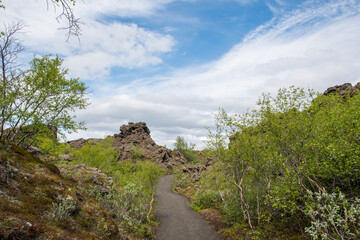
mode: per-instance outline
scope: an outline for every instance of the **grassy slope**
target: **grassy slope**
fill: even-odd
[[[0,168],[1,172],[0,183],[0,239],[128,239],[140,239],[145,237],[130,231],[122,226],[118,216],[114,212],[114,198],[108,196],[116,196],[121,194],[121,189],[109,189],[110,179],[105,175],[95,169],[84,166],[73,166],[59,167],[42,161],[17,146],[6,146],[0,143]],[[106,193],[108,189],[110,193]]]

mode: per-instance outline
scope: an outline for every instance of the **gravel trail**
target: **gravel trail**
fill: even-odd
[[[156,197],[158,201],[158,207],[157,205],[156,215],[160,223],[156,237],[157,240],[219,240],[221,239],[214,229],[212,229],[208,223],[201,218],[199,214],[194,211],[189,205],[187,200],[183,197],[172,192],[171,191],[170,187],[172,180],[172,175],[166,175],[161,178],[158,188],[158,192]]]

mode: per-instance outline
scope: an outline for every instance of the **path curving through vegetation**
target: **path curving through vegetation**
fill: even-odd
[[[158,240],[221,240],[220,236],[211,228],[209,224],[204,221],[189,205],[186,199],[180,195],[174,194],[171,190],[172,175],[166,175],[161,178],[158,188],[157,196],[158,204],[156,215],[160,223],[156,238]]]

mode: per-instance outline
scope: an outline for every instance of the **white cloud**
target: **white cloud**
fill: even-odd
[[[276,6],[274,6],[276,5],[268,1],[266,1],[266,4],[270,11],[276,16],[281,13],[281,8]]]
[[[137,68],[156,65],[162,63],[161,55],[168,52],[172,51],[176,41],[169,35],[165,35],[148,30],[140,27],[135,24],[126,24],[114,21],[107,22],[100,18],[114,14],[118,16],[136,15],[147,16],[171,1],[169,0],[138,0],[133,1],[105,0],[100,3],[94,0],[83,1],[78,1],[75,8],[77,17],[80,17],[83,23],[82,28],[82,34],[80,41],[75,38],[71,38],[69,43],[66,42],[65,31],[57,30],[60,26],[56,19],[61,9],[54,9],[52,4],[47,7],[46,0],[32,1],[27,1],[13,0],[10,2],[5,2],[6,10],[3,19],[8,22],[24,20],[27,26],[24,44],[28,51],[35,51],[41,54],[57,54],[64,57],[66,66],[70,69],[71,74],[82,79],[103,79],[108,75],[113,67],[133,68]]]
[[[360,2],[350,1],[335,1],[319,6],[309,6],[290,13],[280,19],[276,19],[250,33],[244,41],[235,46],[231,50],[218,60],[199,67],[178,70],[169,76],[164,76],[153,79],[140,80],[114,90],[112,97],[98,99],[94,99],[94,105],[78,116],[89,121],[90,130],[98,129],[97,122],[105,121],[112,124],[117,130],[124,121],[146,121],[154,134],[154,138],[159,144],[171,146],[177,135],[181,135],[200,146],[204,146],[201,142],[206,134],[205,126],[211,126],[213,121],[211,113],[217,111],[218,107],[223,107],[229,112],[244,113],[246,109],[254,107],[256,101],[262,92],[276,92],[278,88],[293,85],[323,91],[328,87],[346,82],[357,83],[360,79],[360,47],[359,43],[360,35]]]
[[[154,65],[162,63],[160,55],[171,51],[176,41],[169,35],[163,35],[141,28],[134,24],[127,24],[115,23],[108,25],[96,22],[92,22],[84,27],[84,32],[76,55],[71,55],[66,58],[66,65],[71,68],[72,74],[84,79],[100,79],[109,74],[112,67],[137,68]]]
[[[79,119],[87,121],[89,130],[69,137],[101,137],[118,132],[120,126],[128,121],[146,121],[157,143],[170,146],[178,135],[185,136],[187,141],[194,142],[200,147],[206,133],[205,127],[213,124],[212,113],[217,111],[218,107],[223,107],[229,112],[243,113],[248,108],[252,108],[262,92],[275,92],[278,88],[293,85],[323,91],[328,87],[346,82],[357,83],[360,79],[360,4],[358,0],[332,0],[322,4],[310,0],[297,10],[278,17],[251,32],[245,39],[216,61],[200,66],[176,70],[172,74],[149,79],[140,79],[119,87],[97,83],[110,96],[98,98],[92,97],[93,104],[86,110],[77,112]],[[3,19],[10,20],[23,18],[30,27],[25,43],[28,48],[46,52],[59,53],[66,57],[66,64],[75,75],[85,78],[102,78],[111,72],[113,67],[133,68],[156,65],[162,62],[162,54],[172,51],[175,41],[171,36],[156,33],[133,24],[105,23],[104,14],[111,14],[117,17],[150,16],[170,2],[170,0],[138,0],[134,1],[120,0],[105,0],[100,3],[94,0],[87,0],[83,6],[80,0],[76,11],[85,23],[80,43],[75,41],[70,44],[64,43],[64,32],[57,31],[58,24],[55,19],[56,13],[46,10],[46,6],[38,7],[46,1],[32,1],[12,0],[4,3],[7,7]],[[237,0],[244,5],[253,2],[249,0]],[[282,1],[277,0],[277,4],[281,5]]]

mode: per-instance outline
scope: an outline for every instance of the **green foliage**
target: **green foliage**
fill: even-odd
[[[360,167],[360,135],[358,134],[360,127],[360,113],[359,109],[360,103],[360,96],[356,95],[345,101],[340,100],[336,94],[328,97],[323,96],[316,99],[310,111],[315,112],[313,132],[317,134],[310,140],[309,138],[308,151],[311,161],[307,164],[310,174],[315,177],[320,184],[326,186],[331,192],[339,189],[345,193],[357,197],[360,193],[359,185]]]
[[[122,187],[122,192],[116,191],[113,187],[109,194],[103,196],[96,191],[90,193],[95,196],[97,200],[101,202],[104,207],[113,214],[113,218],[119,223],[122,229],[128,232],[132,232],[144,236],[151,235],[151,232],[149,226],[150,223],[148,218],[149,210],[149,200],[143,187],[131,182]]]
[[[51,211],[51,216],[54,221],[61,221],[70,217],[72,211],[73,212],[76,208],[76,207],[73,200],[69,200],[64,198],[61,198],[59,202],[55,203],[53,203]]]
[[[106,170],[105,173],[111,173],[111,171],[117,164],[118,154],[115,149],[111,148],[112,141],[113,141],[111,137],[107,137],[99,144],[94,144],[91,140],[84,146],[79,150],[73,152],[75,159],[76,163],[86,164],[88,166]]]
[[[179,169],[175,171],[174,176],[172,179],[172,182],[171,187],[174,192],[176,189],[177,188],[183,188],[183,189],[189,186],[190,184],[190,180],[187,175],[183,173],[180,169]]]
[[[197,156],[195,152],[194,153],[194,149],[196,145],[192,143],[189,143],[185,142],[184,138],[179,136],[177,136],[176,141],[174,144],[175,149],[181,152],[184,156],[189,162],[196,162],[197,160]]]
[[[158,176],[160,176],[160,168],[156,165],[149,162],[142,162],[118,161],[119,153],[111,147],[113,140],[111,137],[107,137],[100,144],[95,144],[90,141],[83,147],[79,150],[73,152],[75,159],[75,163],[85,164],[88,166],[94,167],[111,176],[116,184],[121,187],[126,185],[130,182],[143,186],[151,196],[151,191],[154,190],[154,186],[156,185]]]
[[[69,151],[71,150],[69,146],[59,142],[57,139],[53,139],[45,136],[38,136],[36,139],[35,144],[41,149],[44,154],[53,155],[57,155],[64,154],[66,150]]]
[[[356,197],[354,201],[348,201],[342,193],[335,193],[329,194],[325,192],[320,192],[322,193],[308,191],[308,200],[306,203],[306,214],[311,218],[311,226],[305,228],[305,232],[310,235],[312,239],[357,239],[360,234],[360,200]]]
[[[204,189],[204,190],[196,192],[194,200],[192,202],[192,206],[195,210],[199,211],[205,209],[213,207],[218,206],[218,204],[221,200],[221,198],[218,192],[215,191],[210,189]]]
[[[1,91],[4,93],[0,96],[1,104],[1,113],[2,121],[0,131],[0,138],[5,138],[12,142],[19,144],[25,147],[30,146],[39,134],[49,134],[49,126],[57,128],[61,135],[64,131],[71,132],[80,129],[84,129],[84,122],[76,122],[74,117],[70,113],[79,109],[83,109],[88,105],[86,96],[85,98],[87,88],[84,83],[79,81],[79,79],[65,78],[69,70],[62,68],[63,60],[58,57],[52,57],[48,55],[40,58],[36,57],[31,61],[29,70],[14,79],[10,71],[7,76],[3,74]],[[5,126],[10,126],[5,132]],[[27,128],[32,129],[29,132]]]
[[[148,237],[152,235],[151,227],[154,223],[152,219],[154,218],[154,211],[153,202],[157,184],[161,171],[160,167],[150,162],[144,162],[118,161],[119,154],[111,147],[113,139],[108,137],[100,143],[95,144],[90,141],[82,148],[73,152],[75,159],[74,163],[77,164],[81,163],[91,167],[95,167],[113,178],[114,184],[113,188],[110,193],[104,196],[95,191],[91,194],[95,195],[98,200],[102,202],[104,206],[112,212],[124,230],[135,233],[135,234]],[[120,191],[115,191],[115,188],[120,188]]]
[[[143,159],[145,155],[145,151],[139,146],[132,146],[131,155],[131,159],[134,160]]]
[[[97,223],[96,229],[98,233],[99,232],[102,237],[109,237],[111,234],[117,230],[115,225],[108,225],[104,218],[101,218]]]
[[[264,93],[258,102],[259,108],[245,114],[230,116],[222,109],[216,116],[217,132],[210,132],[210,139],[209,146],[220,161],[218,172],[227,177],[228,191],[224,195],[222,204],[224,212],[233,220],[246,223],[252,228],[257,224],[271,222],[280,227],[297,227],[292,223],[299,222],[305,227],[308,222],[308,217],[303,213],[309,200],[306,196],[307,191],[322,193],[325,189],[330,192],[342,191],[346,200],[360,194],[360,120],[360,95],[349,96],[341,98],[337,95],[326,96],[318,95],[311,91],[306,91],[299,88],[291,87],[287,89],[280,89],[275,97]],[[236,210],[241,213],[236,220]],[[314,226],[312,232],[317,232]]]

